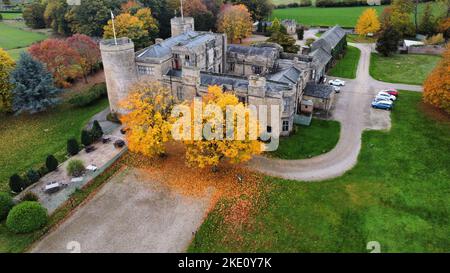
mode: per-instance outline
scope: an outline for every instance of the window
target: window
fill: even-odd
[[[235,68],[235,63],[230,63],[229,66],[229,70],[232,72],[234,72]]]
[[[244,103],[245,105],[246,101],[246,97],[244,96],[238,96],[238,100],[240,103]]]
[[[175,70],[180,70],[181,68],[181,63],[180,59],[179,54],[173,54],[172,67]]]
[[[285,112],[289,112],[290,110],[290,103],[289,99],[284,99],[283,102],[283,111]]]
[[[260,66],[252,66],[253,72],[256,74],[261,74],[262,72],[262,67]]]
[[[288,132],[289,130],[289,121],[285,120],[283,120],[282,129],[283,132]]]
[[[271,126],[267,126],[267,130],[266,128],[267,133],[271,133],[272,131],[272,127]]]
[[[181,101],[182,99],[183,101],[183,88],[182,86],[178,86],[177,89],[177,99]]]
[[[138,71],[139,75],[153,75],[153,67],[145,66],[138,66]]]

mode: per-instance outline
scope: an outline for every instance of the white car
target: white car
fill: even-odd
[[[338,79],[334,79],[336,80],[330,80],[329,83],[330,85],[337,86],[343,86],[345,85],[345,81]]]
[[[335,93],[340,93],[341,88],[338,86],[332,86],[334,89]]]
[[[389,100],[395,101],[397,99],[396,96],[390,95],[389,93],[382,91],[378,92],[378,93],[376,97],[381,97],[385,98]]]

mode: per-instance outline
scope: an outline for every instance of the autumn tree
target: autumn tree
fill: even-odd
[[[425,9],[423,13],[419,27],[418,27],[420,32],[428,36],[432,35],[435,33],[436,29],[436,21],[433,15],[431,3],[427,3],[425,7]]]
[[[438,27],[438,31],[442,33],[443,33],[444,38],[448,40],[449,38],[450,40],[450,16],[449,18],[445,18],[440,20]]]
[[[246,7],[242,4],[238,5],[232,5],[228,4],[223,6],[218,18],[218,31],[226,33],[231,42],[238,40],[242,43],[242,39],[246,38],[250,36],[252,32],[252,21],[251,16]]]
[[[366,35],[370,33],[375,33],[379,31],[380,29],[380,23],[377,14],[376,10],[374,8],[370,8],[365,10],[364,11],[359,18],[356,25],[355,30],[357,34],[362,35]]]
[[[184,3],[184,12],[185,16],[189,16],[194,18],[195,24],[195,28],[202,31],[215,30],[215,17],[211,11],[209,11],[207,7],[202,0],[191,0]]]
[[[140,82],[131,87],[130,94],[125,101],[121,102],[122,107],[126,110],[126,114],[122,115],[120,119],[123,125],[127,130],[126,136],[130,151],[138,153],[151,157],[164,154],[165,152],[165,143],[171,140],[171,112],[174,101],[169,89],[166,88],[157,83],[147,82]]]
[[[274,7],[272,1],[268,0],[231,0],[231,3],[236,4],[241,4],[246,6],[251,14],[253,19],[256,21],[264,20],[266,18],[270,15]]]
[[[392,4],[392,9],[391,24],[395,29],[402,37],[407,36],[413,36],[415,33],[415,28],[411,18],[414,7],[413,1],[409,0],[394,0]]]
[[[54,106],[58,101],[57,95],[59,94],[60,89],[55,88],[53,81],[52,74],[46,69],[42,63],[34,59],[27,52],[22,52],[19,60],[15,68],[11,73],[11,82],[14,86],[12,91],[13,101],[13,111],[17,113],[25,112],[34,113],[43,111],[50,107]]]
[[[165,38],[170,37],[171,33],[171,29],[170,20],[174,15],[174,10],[170,8],[169,9],[168,0],[140,0],[139,2],[143,4],[145,8],[146,7],[150,8],[154,17],[157,21],[159,26],[159,38]]]
[[[158,37],[159,30],[158,23],[154,17],[152,16],[152,12],[150,8],[141,8],[136,11],[135,15],[143,24],[144,29],[147,30],[149,39],[154,40]]]
[[[296,53],[299,51],[300,47],[296,44],[296,40],[290,35],[288,35],[286,29],[276,17],[272,22],[272,24],[269,30],[271,34],[270,38],[266,41],[269,42],[278,44],[282,46],[284,51],[290,53]]]
[[[123,37],[127,37],[131,39],[135,44],[137,48],[141,48],[145,47],[148,43],[148,31],[145,29],[144,24],[139,18],[128,13],[124,13],[119,15],[115,17],[114,22],[115,30],[117,38]],[[109,20],[107,24],[104,27],[104,31],[103,38],[113,38],[114,36],[112,25],[112,20]]]
[[[7,112],[11,110],[11,106],[12,96],[11,91],[13,86],[10,82],[10,74],[14,67],[15,63],[13,59],[9,55],[6,51],[0,48],[0,111],[4,111]]]
[[[66,87],[70,86],[69,79],[75,79],[83,75],[80,66],[80,56],[76,50],[72,48],[66,40],[62,39],[47,39],[43,41],[32,45],[29,49],[29,53],[35,58],[45,64],[47,69],[51,72],[54,78],[56,85],[60,87]]]
[[[44,13],[44,19],[47,26],[52,28],[55,33],[63,35],[67,35],[71,33],[71,30],[68,22],[66,18],[66,14],[69,9],[68,5],[66,0],[48,0]]]
[[[135,14],[142,6],[141,4],[133,0],[130,0],[121,4],[121,11],[125,13]]]
[[[248,108],[244,104],[240,103],[237,97],[231,93],[224,93],[219,86],[210,86],[208,89],[208,94],[203,97],[200,107],[203,113],[202,117],[198,120],[191,114],[191,119],[190,134],[190,138],[183,140],[186,147],[186,158],[188,165],[202,167],[210,166],[216,168],[222,160],[227,160],[232,163],[239,163],[249,160],[252,156],[261,153],[261,143],[257,140],[258,128],[256,117],[252,117]],[[196,110],[196,106],[193,102],[190,107],[192,114]],[[234,107],[232,111],[226,109],[230,107]],[[185,135],[184,127],[181,134]],[[234,113],[231,117],[226,114]],[[240,123],[238,117],[242,118]]]
[[[400,34],[398,33],[396,29],[391,26],[389,26],[389,27],[383,30],[380,36],[377,41],[376,48],[376,50],[384,56],[389,56],[397,51],[400,38]]]
[[[46,28],[45,27],[44,13],[45,11],[45,5],[38,1],[36,1],[32,3],[27,5],[23,10],[23,17],[26,25],[31,28],[36,29]]]
[[[383,11],[380,16],[380,21],[382,31],[383,30],[391,26],[391,25],[392,7],[385,7],[383,10]]]
[[[77,60],[82,72],[85,81],[87,84],[87,77],[101,61],[101,57],[99,48],[96,42],[93,41],[93,39],[86,35],[82,34],[76,34],[66,39],[70,47],[75,50],[78,54]]]
[[[428,76],[424,83],[424,87],[423,96],[424,101],[431,104],[444,110],[450,114],[450,45],[448,45],[444,53],[442,59]]]

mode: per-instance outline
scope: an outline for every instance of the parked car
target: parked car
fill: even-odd
[[[394,96],[397,97],[398,97],[399,93],[396,89],[392,88],[388,88],[390,89],[385,89],[380,91],[380,92],[384,92]]]
[[[341,90],[339,86],[332,86],[334,89],[335,93],[340,93],[340,89]]]
[[[330,85],[337,86],[343,86],[345,85],[345,81],[338,79],[333,79],[335,80],[330,80],[329,83]]]
[[[377,109],[381,109],[390,110],[393,108],[393,102],[389,100],[375,100],[373,101],[372,102],[372,107]]]
[[[123,140],[119,139],[120,140],[116,140],[114,143],[114,147],[117,148],[121,148],[125,146],[125,142]]]
[[[380,91],[376,96],[376,98],[383,98],[387,100],[395,101],[396,99],[396,97],[387,93]]]

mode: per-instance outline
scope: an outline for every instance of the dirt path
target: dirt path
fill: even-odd
[[[361,50],[361,57],[358,64],[357,75],[356,80],[346,80],[347,83],[338,96],[334,112],[331,118],[341,122],[341,129],[340,138],[335,148],[327,153],[310,159],[298,160],[287,160],[268,158],[260,156],[249,162],[248,166],[256,170],[266,174],[283,178],[307,181],[315,181],[333,178],[340,176],[350,169],[356,164],[358,155],[361,147],[361,135],[364,129],[370,129],[381,130],[390,128],[390,116],[388,111],[373,109],[369,106],[373,97],[380,89],[390,87],[409,90],[420,91],[422,87],[384,83],[376,81],[369,76],[369,72],[371,44],[351,44]]]

